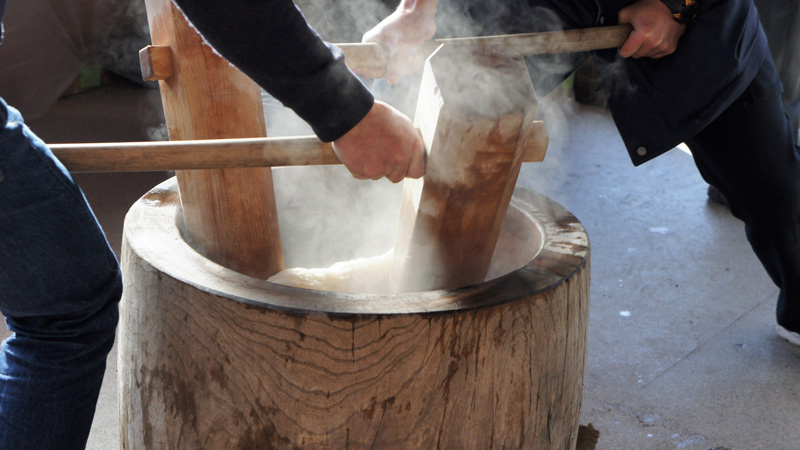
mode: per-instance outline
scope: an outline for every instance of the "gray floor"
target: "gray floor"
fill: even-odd
[[[800,349],[780,340],[773,331],[776,290],[746,244],[742,224],[723,207],[707,202],[704,185],[687,154],[678,148],[637,169],[632,166],[607,111],[577,105],[566,96],[559,107],[548,108],[547,122],[552,140],[545,162],[525,165],[518,184],[549,195],[575,214],[587,228],[591,239],[592,265],[590,328],[582,424],[592,423],[600,432],[599,449],[800,449]],[[157,92],[117,84],[63,99],[45,116],[29,124],[48,142],[62,142],[146,139],[160,123]],[[98,174],[77,176],[115,248],[119,247],[122,219],[130,204],[167,175],[159,174]],[[112,352],[88,449],[118,449],[115,356]]]

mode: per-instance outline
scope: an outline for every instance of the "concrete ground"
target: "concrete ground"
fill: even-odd
[[[591,423],[600,433],[598,449],[759,449],[788,450],[800,448],[800,349],[778,338],[773,329],[776,290],[745,241],[743,225],[722,206],[707,202],[705,188],[689,155],[678,148],[638,168],[633,168],[607,111],[576,104],[564,95],[559,108],[548,108],[547,122],[552,141],[545,162],[524,165],[518,184],[548,195],[574,213],[587,228],[591,242],[592,273],[588,355],[581,424]],[[160,120],[158,92],[123,83],[119,83],[62,99],[45,116],[28,123],[46,142],[111,141],[142,140],[158,131]],[[132,203],[168,175],[164,173],[136,174],[82,174],[75,176],[96,212],[115,250],[119,248],[123,216]],[[116,355],[112,351],[88,449],[106,450],[119,448],[116,387]]]

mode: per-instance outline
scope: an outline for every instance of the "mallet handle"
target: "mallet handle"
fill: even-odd
[[[80,172],[148,171],[315,165],[339,164],[330,143],[323,143],[313,136],[297,137],[168,141],[88,144],[53,144],[49,146],[70,171]],[[432,51],[440,45],[505,45],[527,56],[542,54],[584,51],[620,47],[632,29],[630,25],[611,26],[548,32],[432,40],[428,50]],[[389,56],[387,47],[377,43],[339,44],[345,54],[350,67],[384,67]],[[547,145],[547,135],[541,122],[536,122],[534,141],[526,153],[525,161],[540,161]]]
[[[48,144],[54,154],[71,172],[123,172],[236,168],[341,164],[329,143],[323,143],[314,136],[280,137],[166,141],[103,143]],[[544,125],[541,121],[533,121],[529,132],[530,138],[524,161],[541,161],[549,140]]]
[[[618,47],[623,44],[632,30],[631,26],[627,24],[612,26],[545,32],[443,39],[438,39],[431,41],[425,45],[424,51],[429,54],[440,45],[504,45],[511,48],[524,56],[559,53],[598,50]],[[381,44],[375,43],[346,43],[338,45],[345,54],[348,66],[355,68],[384,67],[390,58],[388,48]]]
[[[225,139],[166,141],[111,143],[48,144],[54,154],[71,172],[116,172],[239,168],[254,167],[315,165],[336,164],[340,163],[334,153],[330,143],[323,143],[313,136],[296,137]]]

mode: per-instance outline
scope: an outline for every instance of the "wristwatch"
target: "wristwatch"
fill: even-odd
[[[686,24],[694,19],[700,11],[700,5],[699,0],[659,0],[667,6],[672,13],[675,21],[681,24]]]

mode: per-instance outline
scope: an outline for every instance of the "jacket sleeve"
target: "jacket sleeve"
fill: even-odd
[[[319,138],[324,141],[331,141],[339,138],[359,122],[374,104],[372,94],[344,64],[344,56],[338,47],[323,42],[291,0],[173,0],[204,38],[215,50],[269,93],[295,112],[310,125]]]

